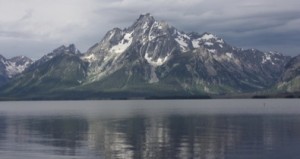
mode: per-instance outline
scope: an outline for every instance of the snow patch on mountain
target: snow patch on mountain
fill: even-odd
[[[110,34],[108,39],[111,39],[115,34],[116,33],[115,30],[113,30],[108,33]]]
[[[15,63],[5,62],[6,69],[8,77],[10,78],[14,75],[18,73],[18,72],[22,72],[20,71],[19,71],[19,67],[16,66]]]
[[[11,59],[6,60],[2,59],[2,61],[5,66],[6,73],[9,78],[11,78],[16,75],[22,73],[28,66],[32,64],[32,60],[27,58],[28,57],[22,56],[18,56],[20,57],[15,57]]]
[[[97,59],[95,55],[96,54],[88,54],[90,55],[83,56],[81,59],[90,63],[96,61]]]
[[[179,45],[182,51],[185,52],[189,50],[188,48],[188,44],[187,41],[190,40],[190,37],[187,35],[180,32],[177,32],[178,35],[175,39],[175,40]]]
[[[263,55],[262,64],[263,64],[269,61],[269,63],[270,61],[272,65],[276,65],[275,64],[272,60],[271,58],[271,54],[265,53],[264,57]]]
[[[227,57],[232,58],[233,58],[233,54],[232,53],[228,53],[227,51],[226,55]]]
[[[209,46],[213,46],[214,44],[210,42],[205,42],[204,45]]]
[[[208,52],[212,53],[216,53],[216,49],[208,49]]]
[[[147,52],[144,57],[148,63],[155,67],[163,65],[168,59],[169,55],[167,55],[167,56],[163,58],[159,58],[156,60],[155,61],[152,57],[151,58]]]
[[[178,44],[179,44],[182,51],[185,52],[187,51],[188,44],[185,42],[183,38],[177,38],[175,39]]]
[[[191,39],[187,34],[183,33],[177,31],[177,34],[183,38],[190,40]]]
[[[155,21],[150,28],[148,36],[148,40],[151,41],[157,37],[153,35],[152,36],[152,32],[153,28],[157,25],[157,22]]]
[[[217,37],[212,34],[207,33],[203,35],[200,39],[206,41],[213,39],[217,39]]]
[[[213,48],[215,49],[215,47],[224,48],[224,45],[222,44],[225,44],[224,40],[212,34],[208,33],[204,33],[202,36],[198,37],[195,38],[191,40],[192,45],[194,49],[196,49],[200,47],[201,46],[203,46],[210,49],[209,52],[210,52],[214,53]]]
[[[192,39],[192,44],[194,48],[199,48],[200,47],[199,43],[199,39],[194,39],[193,41]]]
[[[123,39],[116,45],[111,48],[110,51],[111,52],[118,54],[122,53],[131,45],[133,37],[132,36],[133,32],[129,33],[127,33],[125,34]]]
[[[154,26],[152,26],[160,30],[164,28],[163,27],[164,24],[160,22],[154,22]]]
[[[148,22],[145,22],[143,26],[142,25],[142,29],[144,30],[144,32],[148,29],[149,25]]]
[[[219,39],[215,41],[218,43],[224,44],[224,40],[223,39]]]

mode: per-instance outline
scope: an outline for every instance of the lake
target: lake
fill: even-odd
[[[84,159],[113,158],[140,159],[144,158],[165,159],[190,158],[214,159],[298,159],[300,155],[300,99],[245,99],[233,100],[143,100],[97,101],[51,101],[29,102],[0,102],[0,159]]]

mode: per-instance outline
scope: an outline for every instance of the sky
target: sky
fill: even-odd
[[[24,55],[36,60],[59,46],[74,43],[81,52],[85,51],[103,38],[106,32],[116,27],[123,28],[129,27],[138,18],[140,14],[150,13],[157,20],[161,20],[166,21],[180,30],[187,32],[210,32],[222,38],[228,43],[234,46],[242,48],[255,48],[265,51],[277,51],[287,55],[294,56],[300,54],[300,0],[253,0],[249,1],[233,0],[0,0],[0,53],[8,58],[19,55]]]

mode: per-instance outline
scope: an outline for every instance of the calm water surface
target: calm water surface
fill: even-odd
[[[114,158],[139,159],[143,158],[166,159],[186,158],[219,159],[300,159],[300,100],[294,99],[277,99],[259,100],[249,99],[247,100],[179,100],[145,101],[141,100],[135,101],[79,101],[39,102],[0,102],[0,159],[83,159]]]

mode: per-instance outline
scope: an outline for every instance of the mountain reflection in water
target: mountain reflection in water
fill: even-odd
[[[239,103],[251,102],[254,108],[246,108],[242,105],[231,103],[219,101],[204,101],[164,101],[144,102],[140,101],[98,102],[56,102],[26,102],[22,104],[16,102],[8,103],[1,103],[0,114],[0,158],[26,158],[30,159],[47,158],[134,158],[163,158],[201,158],[224,159],[253,158],[257,159],[270,158],[274,159],[289,158],[297,158],[300,154],[300,110],[297,106],[297,100],[285,100],[280,102],[271,100],[266,102],[266,106],[262,105],[260,100],[243,100]],[[218,103],[223,103],[223,107],[230,109],[236,109],[231,111],[212,108],[219,108]],[[279,104],[284,104],[285,109],[280,108]],[[36,109],[39,104],[41,109]],[[159,110],[157,104],[161,105]],[[293,111],[288,112],[287,108]]]

